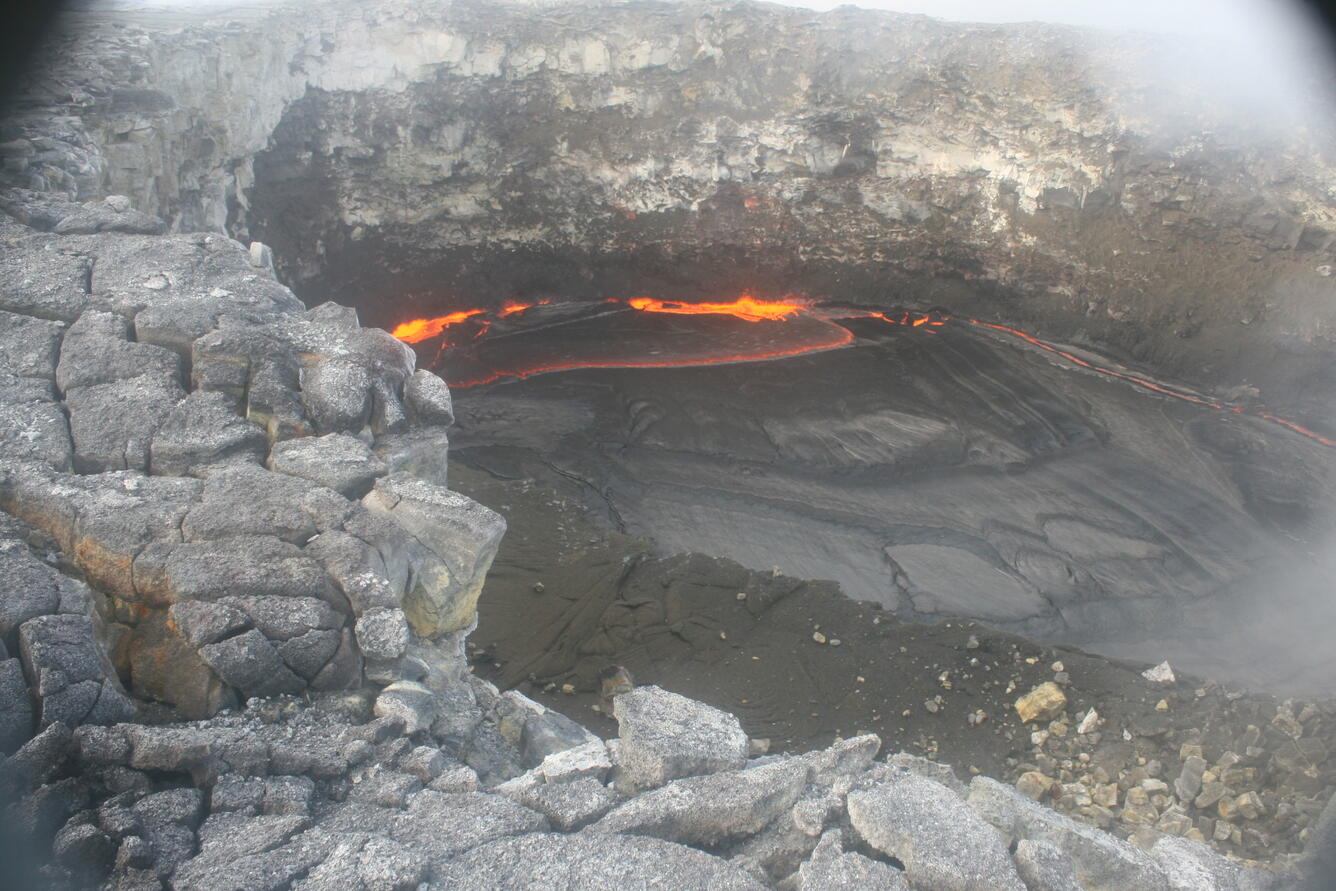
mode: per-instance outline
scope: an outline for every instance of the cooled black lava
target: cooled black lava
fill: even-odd
[[[663,550],[704,552],[802,577],[835,579],[849,596],[878,601],[907,618],[963,616],[1116,655],[1161,660],[1218,677],[1315,687],[1334,676],[1316,636],[1333,610],[1315,589],[1328,570],[1312,555],[1328,537],[1334,451],[1322,442],[1273,423],[1253,407],[1233,406],[1114,367],[1091,354],[1022,340],[1006,330],[976,324],[894,325],[867,313],[841,322],[851,342],[772,361],[675,368],[584,368],[458,389],[454,457],[501,476],[527,477],[584,499],[593,511],[627,533],[654,539]],[[574,364],[571,358],[627,353],[635,312],[586,312],[584,317],[498,331],[442,356],[444,368]],[[673,333],[696,352],[733,345],[749,323],[739,322],[702,348],[708,325],[693,315],[639,331],[640,338]],[[658,342],[655,365],[672,365],[674,339]]]

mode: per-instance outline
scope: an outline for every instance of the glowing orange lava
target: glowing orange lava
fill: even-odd
[[[690,303],[660,300],[646,297],[633,298],[627,302],[634,309],[650,312],[691,315],[702,314],[726,314],[751,322],[770,320],[781,321],[795,317],[807,307],[808,303],[793,295],[789,295],[778,301],[758,300],[747,294],[730,303]]]
[[[484,385],[505,379],[520,379],[551,372],[609,368],[678,368],[754,362],[793,357],[810,353],[834,349],[851,343],[855,337],[852,332],[840,326],[831,324],[832,334],[828,340],[782,349],[671,360],[633,359],[621,359],[607,362],[596,360],[538,366],[514,372],[498,371],[476,379],[449,382],[451,387],[460,389]]]
[[[536,306],[547,305],[551,303],[550,299],[545,298],[531,303],[526,303],[515,301],[507,301],[497,315],[502,318],[521,313]]]
[[[418,343],[439,336],[447,328],[460,323],[471,317],[485,313],[484,309],[471,309],[455,312],[439,317],[411,320],[395,327],[391,333],[395,337],[407,343]]]
[[[745,293],[733,302],[709,302],[695,303],[640,297],[624,300],[608,297],[602,302],[627,305],[637,311],[683,315],[727,315],[750,322],[789,321],[802,316],[830,326],[830,337],[789,348],[703,357],[685,357],[674,360],[642,359],[597,360],[539,366],[511,372],[498,371],[474,380],[451,381],[452,386],[463,388],[482,385],[503,379],[519,379],[548,372],[601,368],[664,368],[726,364],[784,358],[842,347],[854,341],[854,334],[837,320],[871,318],[931,333],[955,320],[1009,335],[1085,369],[1122,380],[1149,391],[1213,409],[1248,415],[1273,423],[1328,447],[1336,447],[1336,441],[1264,410],[1223,403],[1134,373],[1094,362],[1046,342],[1020,329],[972,318],[954,319],[936,311],[928,313],[901,311],[894,313],[863,309],[821,307],[794,294],[775,300],[762,300]],[[500,310],[467,309],[432,318],[410,320],[397,326],[391,334],[407,343],[417,343],[441,336],[446,329],[489,312],[496,318],[510,317],[552,301],[544,299],[531,303],[508,301]],[[490,319],[480,319],[472,340],[481,339],[491,325]],[[437,358],[454,344],[447,341],[441,343]]]

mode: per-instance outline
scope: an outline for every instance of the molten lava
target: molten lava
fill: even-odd
[[[391,333],[395,337],[407,343],[418,343],[441,335],[445,329],[463,322],[471,317],[483,314],[487,310],[481,309],[468,309],[433,318],[414,319],[396,326]]]
[[[735,301],[693,303],[642,297],[628,299],[608,298],[601,302],[624,305],[641,312],[686,316],[727,315],[750,323],[806,321],[808,332],[795,343],[759,342],[744,350],[713,350],[708,345],[668,360],[655,355],[629,355],[613,358],[591,356],[557,361],[539,361],[503,370],[491,369],[450,379],[451,386],[463,388],[550,372],[599,368],[671,368],[751,362],[785,358],[844,347],[854,341],[853,333],[840,320],[872,318],[932,334],[950,322],[961,322],[1014,337],[1082,368],[1121,380],[1152,392],[1213,409],[1245,414],[1273,423],[1331,448],[1336,441],[1262,409],[1227,404],[1126,371],[1100,364],[1053,345],[1017,328],[971,318],[954,319],[938,312],[924,313],[907,311],[881,312],[865,309],[822,306],[793,294],[774,300],[762,300],[745,293]],[[481,315],[504,319],[552,302],[545,299],[531,303],[509,301],[500,310],[467,309],[432,318],[416,319],[398,325],[391,334],[407,343],[417,343],[439,337],[449,328]],[[489,329],[492,321],[486,317],[476,320],[476,330],[469,339],[477,343]],[[437,362],[457,344],[444,338],[437,353]]]
[[[738,299],[730,303],[687,303],[675,301],[667,301],[644,297],[633,298],[627,302],[634,309],[648,312],[693,315],[721,314],[730,315],[750,322],[787,320],[796,316],[808,307],[809,303],[792,294],[776,301],[758,300],[747,294]]]

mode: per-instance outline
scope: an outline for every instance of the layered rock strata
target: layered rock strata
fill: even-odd
[[[81,12],[52,47],[0,135],[1,183],[64,198],[70,212],[31,208],[21,192],[4,201],[32,224],[89,233],[110,225],[151,230],[153,217],[72,203],[121,193],[177,230],[223,231],[272,243],[283,275],[305,298],[357,301],[370,321],[384,325],[416,294],[418,316],[465,297],[498,303],[517,292],[598,298],[656,290],[669,297],[713,296],[746,287],[891,304],[945,305],[1118,349],[1165,373],[1204,385],[1255,386],[1270,405],[1325,420],[1331,404],[1315,381],[1329,380],[1336,215],[1320,56],[1294,62],[1314,77],[1267,94],[1185,40],[1036,25],[970,25],[846,8],[826,14],[754,3],[594,4],[452,3],[264,4],[212,12]]]

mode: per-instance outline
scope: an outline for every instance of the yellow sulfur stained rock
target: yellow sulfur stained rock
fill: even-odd
[[[1050,681],[1043,683],[1017,700],[1015,707],[1023,723],[1027,723],[1052,719],[1061,713],[1067,702],[1066,696],[1058,685]]]

